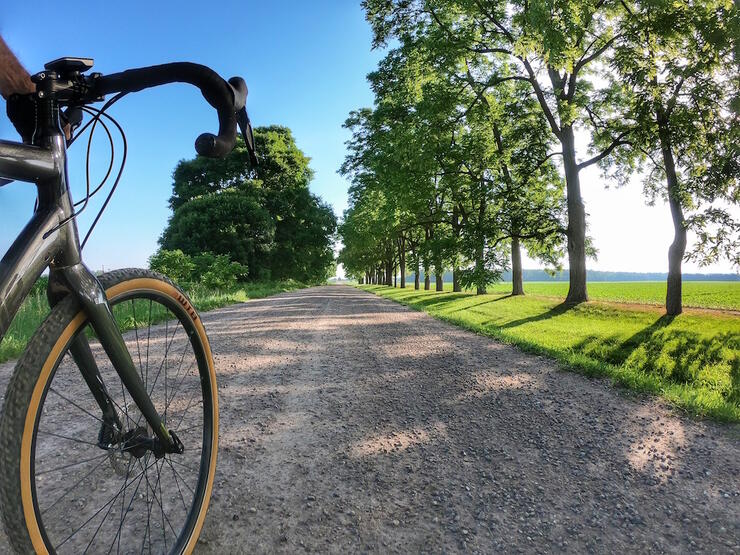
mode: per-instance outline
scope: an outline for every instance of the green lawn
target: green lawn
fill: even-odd
[[[18,357],[23,351],[29,339],[47,315],[49,310],[45,290],[45,282],[41,279],[37,284],[16,315],[6,335],[0,344],[0,362]],[[275,282],[259,282],[243,284],[233,290],[225,291],[210,290],[200,285],[190,288],[187,292],[198,311],[205,311],[236,303],[268,296],[281,292],[303,288],[304,284],[292,280]],[[145,313],[142,309],[134,320],[134,314],[130,312],[129,305],[125,304],[114,310],[118,322],[123,331],[148,324],[142,318]],[[161,321],[166,317],[163,310],[161,314],[155,313],[151,316],[153,322]]]
[[[425,311],[441,319],[518,346],[525,350],[548,355],[569,368],[594,376],[609,376],[617,383],[636,390],[660,395],[678,407],[698,416],[706,416],[725,421],[740,421],[740,317],[731,313],[692,313],[673,318],[666,317],[659,308],[632,309],[611,304],[592,302],[568,308],[560,304],[560,300],[537,296],[511,297],[502,293],[479,296],[469,293],[418,291],[380,286],[360,286],[364,289]],[[593,296],[601,284],[588,284]],[[525,284],[525,290],[534,291],[536,284]]]
[[[591,300],[645,304],[661,306],[665,304],[666,288],[666,281],[653,282],[589,282],[588,291]],[[689,281],[683,283],[683,302],[685,307],[736,310],[740,311],[740,281],[734,282]],[[529,295],[545,296],[564,299],[568,290],[568,282],[524,282],[525,293]],[[507,294],[511,292],[511,282],[502,282],[489,287],[487,292]],[[445,290],[452,291],[452,283],[444,283]],[[413,275],[409,283],[413,288]],[[434,282],[430,287],[434,288]]]

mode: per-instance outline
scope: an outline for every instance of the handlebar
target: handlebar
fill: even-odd
[[[211,69],[202,65],[184,62],[178,62],[128,70],[96,78],[93,82],[92,94],[102,97],[110,93],[125,92],[136,92],[148,88],[175,82],[189,83],[199,88],[206,101],[217,110],[219,122],[218,136],[208,133],[203,133],[196,139],[195,148],[199,155],[210,157],[223,157],[235,147],[237,126],[239,119],[239,114],[245,107],[248,90],[245,81],[238,77],[233,77],[227,82]]]

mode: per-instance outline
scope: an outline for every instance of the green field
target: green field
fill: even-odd
[[[45,282],[39,281],[16,315],[5,337],[0,344],[0,362],[18,357],[23,351],[29,339],[47,315],[49,310],[45,292]],[[196,308],[200,311],[205,311],[236,303],[268,296],[281,292],[303,288],[304,284],[292,280],[276,282],[260,282],[244,284],[230,291],[220,291],[210,290],[200,285],[190,288],[187,292]],[[116,309],[117,320],[123,331],[137,327],[132,314],[124,314],[119,311],[127,309],[128,305]],[[164,317],[153,313],[153,321],[161,321]],[[147,322],[138,321],[139,327]]]
[[[666,289],[666,281],[651,281],[647,282],[589,282],[588,287],[589,299],[596,301],[623,302],[661,306],[665,303]],[[716,281],[690,281],[682,283],[684,307],[719,309],[740,311],[740,282]],[[565,299],[568,289],[568,282],[546,282],[524,282],[525,294]],[[511,291],[511,282],[503,282],[488,287],[488,293],[507,294]],[[452,291],[452,283],[444,283],[445,291]],[[413,286],[413,275],[407,285]],[[430,287],[434,288],[434,282]]]
[[[675,318],[666,317],[659,308],[633,309],[612,304],[591,302],[573,307],[563,306],[559,300],[540,296],[512,297],[502,292],[479,296],[469,293],[419,291],[381,286],[360,286],[364,289],[425,311],[441,319],[518,346],[525,350],[547,355],[562,363],[565,368],[577,370],[591,376],[609,376],[617,383],[636,390],[658,394],[676,406],[692,414],[727,421],[740,421],[740,317],[732,313],[687,313]],[[623,283],[613,286],[627,296],[608,296],[609,287],[600,288],[600,284],[588,284],[594,298],[602,292],[607,299],[649,299],[649,292],[657,289],[644,288],[642,283],[633,284],[640,294]],[[541,291],[557,291],[561,284],[543,283]],[[724,308],[737,306],[737,301],[725,302],[720,299],[715,306]],[[719,284],[702,284],[707,290],[718,296]],[[535,291],[538,284],[525,284],[525,291]],[[505,284],[498,287],[508,292]]]

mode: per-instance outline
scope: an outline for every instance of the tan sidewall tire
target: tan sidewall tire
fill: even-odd
[[[138,277],[132,275],[106,288],[107,297],[112,302],[124,295],[136,292],[156,291],[171,298],[184,308],[190,316],[204,349],[210,375],[213,412],[213,427],[211,453],[209,468],[203,499],[193,531],[184,548],[184,553],[191,553],[200,534],[208,507],[211,495],[217,460],[218,434],[218,398],[214,363],[207,336],[201,320],[185,295],[167,279],[152,272],[139,271],[135,273],[145,274]],[[66,326],[54,344],[43,365],[32,392],[30,401],[26,412],[21,444],[20,463],[20,480],[23,514],[29,539],[36,553],[48,553],[48,547],[44,543],[33,502],[31,464],[33,438],[40,406],[46,387],[60,356],[64,353],[75,334],[86,322],[84,314],[80,311]],[[134,272],[119,271],[125,274],[130,274]],[[103,275],[101,282],[106,283]]]

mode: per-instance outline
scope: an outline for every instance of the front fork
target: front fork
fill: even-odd
[[[159,441],[159,446],[154,446],[155,453],[182,453],[184,449],[176,435],[167,430],[152,402],[148,392],[132,359],[112,312],[102,285],[82,262],[67,267],[51,267],[48,292],[49,303],[53,306],[68,294],[74,294],[78,299],[103,348],[132,398]],[[70,347],[73,358],[102,412],[104,423],[115,424],[121,432],[125,431],[103,381],[91,351],[87,337],[82,333],[78,333]],[[102,429],[99,441],[103,441]]]

